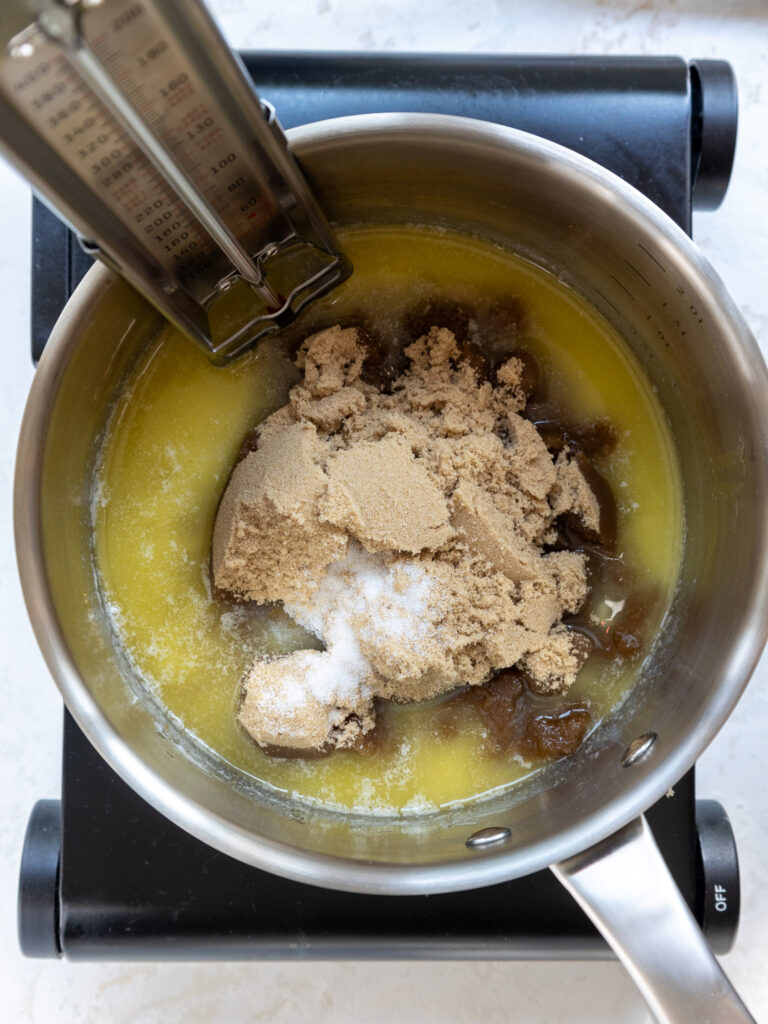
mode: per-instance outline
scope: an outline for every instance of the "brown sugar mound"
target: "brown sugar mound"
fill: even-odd
[[[582,642],[562,625],[563,615],[579,610],[588,592],[584,554],[548,551],[559,517],[576,517],[588,532],[600,529],[600,505],[578,461],[564,449],[554,461],[534,426],[520,415],[525,406],[524,362],[514,356],[496,370],[496,384],[481,378],[448,329],[435,326],[405,350],[410,365],[384,392],[363,380],[367,350],[356,329],[336,326],[306,339],[296,360],[305,377],[290,393],[289,403],[261,424],[249,455],[235,468],[221,502],[214,529],[212,563],[215,586],[256,602],[282,601],[288,613],[323,640],[326,651],[301,651],[276,659],[256,658],[244,676],[240,722],[260,745],[305,750],[350,746],[373,726],[375,696],[397,701],[424,700],[462,685],[480,685],[502,669],[517,666],[533,691],[547,694],[567,691],[586,656]]]
[[[360,732],[368,732],[374,725],[372,708],[368,706],[361,714],[356,706],[345,706],[343,699],[335,701],[333,711],[329,714],[325,701],[314,694],[308,680],[331,661],[328,652],[298,651],[279,659],[256,659],[248,669],[244,679],[243,698],[239,714],[240,722],[248,732],[258,735],[260,743],[265,746],[303,750],[318,750],[329,744],[340,747],[351,745]],[[288,675],[291,682],[286,685]]]
[[[416,555],[425,550],[437,550],[454,534],[449,523],[449,510],[444,494],[413,454],[406,438],[398,434],[389,434],[377,441],[365,441],[332,455],[326,463],[327,493],[322,505],[321,518],[335,526],[347,530],[370,551],[401,551]]]
[[[343,556],[347,543],[346,534],[318,521],[316,506],[326,487],[325,475],[319,462],[323,445],[313,426],[303,423],[294,423],[265,437],[257,451],[251,453],[235,468],[218,510],[212,543],[212,567],[216,586],[240,597],[260,602],[274,602],[300,593],[331,562]]]

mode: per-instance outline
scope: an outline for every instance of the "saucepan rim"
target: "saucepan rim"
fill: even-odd
[[[557,831],[524,849],[494,850],[425,865],[365,861],[315,853],[252,833],[179,791],[156,773],[117,733],[88,690],[67,647],[48,585],[42,538],[41,501],[45,443],[57,390],[77,343],[78,326],[115,283],[114,273],[97,264],[85,276],[56,322],[35,376],[20,431],[15,479],[14,512],[17,557],[24,595],[38,644],[69,711],[99,753],[136,792],[170,820],[208,844],[248,864],[302,882],[340,890],[392,894],[438,893],[485,886],[535,871],[594,845],[646,810],[683,776],[726,721],[747,683],[768,637],[768,559],[756,559],[741,634],[733,640],[733,654],[714,694],[684,738],[635,783],[568,830]],[[600,165],[563,147],[512,128],[453,116],[396,113],[349,116],[292,129],[287,133],[292,149],[300,159],[319,146],[351,144],[356,138],[382,136],[455,137],[457,131],[478,147],[512,146],[538,159],[557,162],[643,218],[686,265],[687,271],[713,299],[713,309],[732,360],[754,399],[752,412],[758,427],[754,454],[768,482],[768,403],[760,400],[768,391],[768,374],[754,338],[714,270],[684,232],[650,200]],[[768,516],[761,521],[763,546],[768,538]]]

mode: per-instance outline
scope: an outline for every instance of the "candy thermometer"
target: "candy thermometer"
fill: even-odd
[[[308,302],[339,284],[351,269],[287,144],[273,109],[258,99],[243,69],[200,0],[3,0],[0,16],[0,150],[77,232],[85,248],[130,281],[172,322],[220,361],[240,354],[268,332],[291,321]]]

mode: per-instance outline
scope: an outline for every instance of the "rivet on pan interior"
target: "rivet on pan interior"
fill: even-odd
[[[635,764],[645,757],[649,753],[657,738],[656,732],[648,732],[638,737],[630,743],[623,755],[621,763],[625,768]]]
[[[488,827],[477,831],[469,836],[466,841],[466,846],[472,848],[478,848],[503,842],[509,839],[511,835],[510,829],[504,827],[498,826],[496,827]]]

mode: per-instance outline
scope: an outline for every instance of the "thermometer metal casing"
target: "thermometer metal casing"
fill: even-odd
[[[267,332],[290,321],[305,304],[339,284],[351,271],[336,238],[290,152],[273,111],[256,96],[240,64],[199,0],[81,0],[72,4],[51,0],[5,0],[0,15],[3,49],[0,59],[0,148],[40,193],[76,230],[90,250],[137,287],[171,321],[219,360],[239,355]]]

